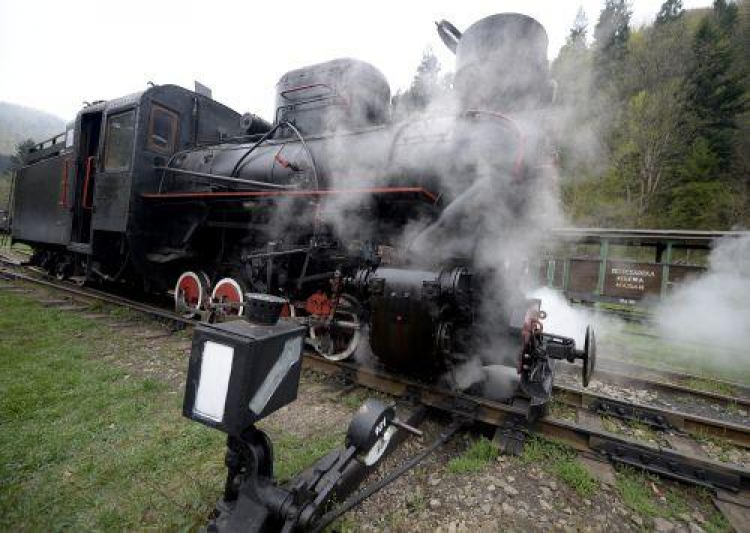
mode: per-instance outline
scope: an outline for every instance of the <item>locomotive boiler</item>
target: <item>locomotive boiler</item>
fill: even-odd
[[[457,57],[453,90],[424,112],[394,120],[389,83],[376,67],[355,59],[339,59],[287,72],[277,83],[275,113],[270,123],[252,114],[240,115],[205,96],[173,86],[161,86],[115,101],[95,103],[80,112],[64,141],[31,153],[33,163],[20,171],[16,182],[13,237],[36,246],[38,262],[61,277],[145,285],[149,291],[172,291],[177,311],[209,320],[244,316],[248,293],[268,293],[285,298],[284,313],[308,328],[307,346],[331,360],[354,359],[463,389],[473,388],[502,401],[521,394],[540,404],[549,399],[556,360],[583,359],[585,385],[593,370],[596,349],[592,330],[587,331],[585,346],[577,347],[572,339],[544,332],[541,302],[523,297],[523,273],[543,232],[554,185],[550,168],[552,153],[544,125],[555,91],[548,69],[546,31],[534,18],[507,13],[481,19],[462,33],[445,21],[438,24],[439,35]]]

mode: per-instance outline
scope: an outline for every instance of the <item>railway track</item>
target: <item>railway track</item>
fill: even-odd
[[[674,430],[723,438],[739,446],[750,448],[750,428],[729,422],[679,412],[672,410],[660,409],[631,402],[625,402],[571,387],[555,385],[555,400],[573,408],[584,408],[603,415],[639,422],[658,430]],[[61,290],[74,297],[92,301],[98,301],[127,308],[174,324],[173,330],[191,326],[196,322],[159,307],[145,304],[91,288],[84,288],[68,283],[43,279],[39,276],[5,271],[1,275],[54,290]],[[697,395],[705,395],[712,399],[718,395],[703,391],[681,387],[680,390],[685,390]],[[732,400],[719,395],[722,401]],[[617,374],[617,378],[629,379]]]
[[[730,507],[734,513],[750,513],[750,470],[738,465],[720,462],[707,456],[694,437],[701,436],[718,437],[739,447],[750,448],[750,426],[619,400],[571,387],[556,385],[555,402],[564,405],[570,412],[565,418],[548,415],[537,421],[533,428],[534,432],[567,444],[600,460],[637,467],[669,478],[716,490],[718,506]],[[420,383],[375,369],[349,363],[330,361],[313,354],[307,354],[304,363],[305,367],[327,374],[338,376],[351,383],[495,427],[499,436],[504,436],[506,442],[522,442],[528,431],[517,423],[525,411],[522,407],[496,402]],[[190,328],[195,322],[162,308],[74,284],[48,279],[38,273],[20,272],[18,266],[0,268],[0,278],[34,285],[67,294],[75,300],[106,303],[149,315],[169,324],[172,330]],[[747,398],[736,398],[642,377],[624,375],[611,371],[606,364],[601,377],[630,380],[629,384],[640,383],[647,387],[661,386],[702,397],[727,405],[732,402],[747,406]],[[649,444],[605,429],[605,422],[610,418],[644,425],[659,435],[663,444]],[[680,378],[680,374],[672,373],[669,378]]]
[[[684,394],[706,401],[716,403],[723,408],[742,408],[750,411],[750,387],[739,384],[670,371],[645,367],[611,359],[600,358],[597,364],[596,378],[602,381],[672,394]],[[124,307],[156,317],[161,320],[173,323],[177,329],[194,324],[193,320],[182,317],[168,310],[87,287],[86,288],[70,283],[47,279],[42,273],[26,274],[13,270],[5,269],[3,275],[49,288],[63,291],[75,297],[95,300]],[[662,415],[650,415],[655,410],[642,406],[637,406],[631,419],[644,421],[649,425],[661,425],[661,419],[669,421],[677,428],[695,427],[709,435],[725,437],[730,434],[732,442],[744,446],[749,446],[747,437],[735,438],[739,433],[733,429],[726,430],[719,426],[690,422],[699,419],[709,421],[708,417],[675,414],[674,410]],[[595,395],[578,390],[574,387],[557,385],[556,390],[575,405],[598,405],[605,410],[609,408],[612,413],[624,408],[612,401],[606,402]],[[731,395],[686,386],[681,383],[699,380],[709,386],[714,385],[718,388],[737,391],[740,395]],[[11,267],[17,268],[21,265],[12,262]],[[571,368],[562,371],[569,373]],[[731,422],[726,425],[732,427]]]
[[[716,403],[725,408],[735,408],[750,409],[750,386],[686,373],[675,372],[668,369],[660,369],[641,366],[614,359],[598,358],[597,362],[596,375],[598,380],[672,394],[686,394]],[[705,388],[691,387],[685,383],[701,383]],[[724,390],[731,391],[731,395],[715,391]]]

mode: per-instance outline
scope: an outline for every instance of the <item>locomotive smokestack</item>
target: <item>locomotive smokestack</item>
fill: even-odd
[[[484,18],[470,26],[462,35],[459,31],[455,47],[456,61],[455,89],[463,109],[480,109],[502,111],[509,111],[533,108],[550,101],[551,85],[547,55],[548,39],[545,29],[539,22],[529,16],[513,13],[503,13]],[[444,40],[443,33],[439,25],[439,33]]]

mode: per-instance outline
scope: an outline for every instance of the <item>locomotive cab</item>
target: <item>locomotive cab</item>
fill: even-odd
[[[129,238],[145,230],[139,224],[141,206],[139,200],[140,194],[157,191],[162,173],[159,168],[166,165],[176,151],[201,143],[215,143],[240,130],[240,114],[205,96],[173,85],[163,85],[113,100],[96,102],[83,108],[64,134],[37,146],[29,154],[30,163],[18,171],[15,184],[12,237],[14,241],[27,243],[38,249],[37,260],[46,268],[62,276],[94,274],[107,279],[125,267]]]

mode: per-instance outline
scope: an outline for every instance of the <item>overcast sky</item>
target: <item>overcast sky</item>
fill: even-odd
[[[437,36],[433,22],[445,18],[462,30],[484,16],[509,10],[534,16],[546,27],[550,37],[550,58],[554,57],[564,41],[579,6],[583,7],[593,28],[604,0],[508,0],[434,0],[421,2],[404,0],[336,1],[287,0],[283,2],[213,1],[0,0],[0,100],[37,108],[72,120],[84,100],[110,99],[145,88],[148,80],[159,84],[172,83],[192,88],[195,79],[213,88],[213,97],[240,112],[251,111],[268,118],[272,115],[275,82],[288,70],[338,57],[355,57],[372,63],[386,75],[394,91],[408,86],[425,48],[432,47],[446,70],[452,70],[452,57]],[[664,0],[632,0],[635,25],[652,20]],[[685,7],[709,6],[712,0],[684,0]]]

